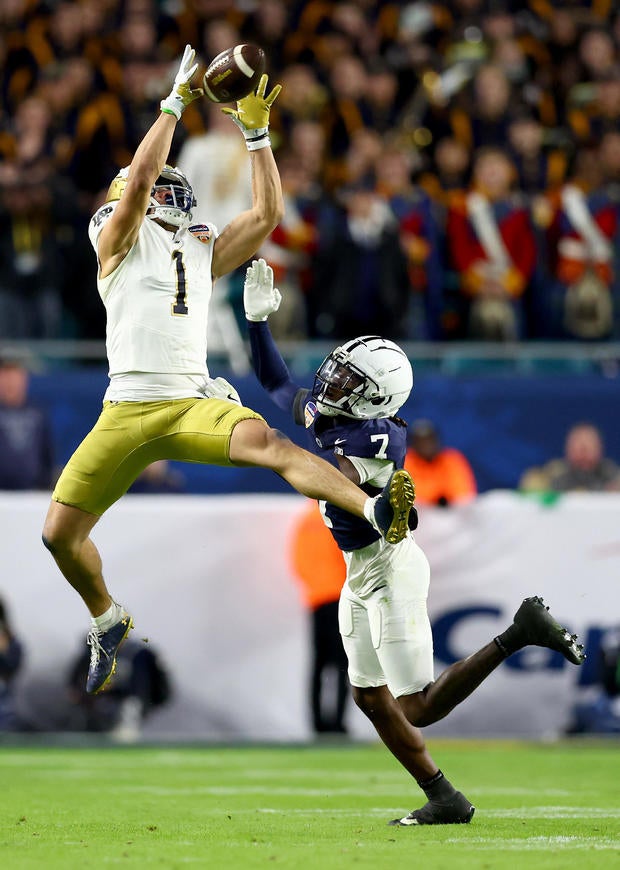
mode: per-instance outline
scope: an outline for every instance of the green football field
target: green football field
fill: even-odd
[[[432,753],[446,774],[478,807],[471,825],[415,828],[391,828],[385,822],[423,803],[421,792],[380,745],[349,744],[259,748],[198,747],[0,747],[0,866],[5,870],[28,868],[181,868],[189,866],[209,868],[373,868],[377,870],[405,867],[494,870],[528,868],[620,868],[620,742],[525,744],[520,743],[431,741]]]

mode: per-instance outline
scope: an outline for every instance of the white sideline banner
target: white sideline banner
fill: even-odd
[[[134,639],[148,638],[171,673],[172,701],[152,714],[145,727],[146,736],[184,739],[300,741],[312,739],[308,706],[309,624],[289,563],[288,542],[292,525],[304,505],[304,498],[296,495],[126,496],[96,525],[92,536],[103,556],[105,577],[111,593],[131,611],[135,621]],[[585,641],[601,629],[620,624],[620,495],[570,494],[549,507],[510,492],[487,493],[469,505],[450,509],[421,508],[417,539],[431,562],[430,614],[435,631],[436,675],[451,661],[470,654],[506,627],[524,596],[541,594],[559,619]],[[13,626],[27,650],[18,686],[21,711],[38,727],[43,728],[66,697],[67,674],[89,628],[89,615],[40,542],[41,529],[49,501],[47,494],[0,494],[0,594],[6,601]],[[426,730],[430,735],[544,737],[560,733],[566,725],[582,671],[545,650],[533,648],[510,659],[446,719]],[[374,731],[351,703],[348,714],[351,734],[370,738]]]

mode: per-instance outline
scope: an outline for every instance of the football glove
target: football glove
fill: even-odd
[[[268,134],[270,109],[281,90],[281,84],[275,85],[269,95],[265,97],[268,76],[264,74],[261,78],[256,91],[238,101],[236,110],[226,107],[220,111],[230,116],[232,121],[237,125],[244,135],[249,152],[272,145]]]
[[[263,258],[253,261],[247,270],[244,285],[244,308],[246,318],[251,321],[266,321],[269,315],[278,309],[282,298],[278,289],[273,287],[273,271]]]
[[[241,398],[236,390],[227,380],[221,377],[214,378],[208,378],[204,391],[206,398],[215,398],[230,401],[242,406]]]
[[[203,88],[191,89],[190,82],[198,67],[198,63],[194,62],[195,52],[188,43],[185,48],[182,60],[175,78],[171,93],[165,99],[160,102],[160,109],[164,112],[175,116],[179,121],[184,110],[190,103],[204,94]]]

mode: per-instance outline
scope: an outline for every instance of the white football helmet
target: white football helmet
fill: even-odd
[[[177,168],[166,164],[151,191],[151,197],[146,216],[152,219],[157,219],[174,226],[181,227],[189,225],[191,218],[191,210],[196,203],[192,188],[184,174]],[[124,167],[111,183],[105,202],[119,200],[124,192],[128,181],[129,167]]]
[[[344,415],[349,417],[367,419],[393,416],[407,400],[413,386],[413,369],[404,351],[393,342],[378,336],[361,336],[337,348],[328,355],[316,372],[312,394],[320,413],[329,416]]]

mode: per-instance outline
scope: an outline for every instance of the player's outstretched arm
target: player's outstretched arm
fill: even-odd
[[[229,224],[215,241],[212,268],[213,277],[216,278],[228,273],[250,259],[281,220],[284,211],[284,207],[279,173],[271,149],[269,134],[269,120],[270,110],[282,87],[277,84],[266,97],[267,76],[263,75],[255,92],[238,101],[236,109],[226,108],[222,109],[240,129],[245,139],[250,156],[252,175],[252,208],[240,214]]]
[[[244,308],[249,330],[252,364],[258,379],[275,403],[284,410],[293,411],[295,397],[301,389],[291,378],[287,367],[272,337],[267,321],[268,316],[279,308],[282,294],[273,285],[273,271],[262,258],[253,262],[246,272],[244,287]]]
[[[203,95],[203,89],[191,89],[191,80],[199,65],[194,61],[195,51],[187,45],[173,84],[171,93],[160,103],[161,113],[141,142],[127,171],[127,185],[113,214],[102,229],[98,246],[98,253],[102,277],[112,272],[136,242],[139,230],[148,208],[152,188],[164,165],[169,153],[176,124],[185,108],[194,100]]]

